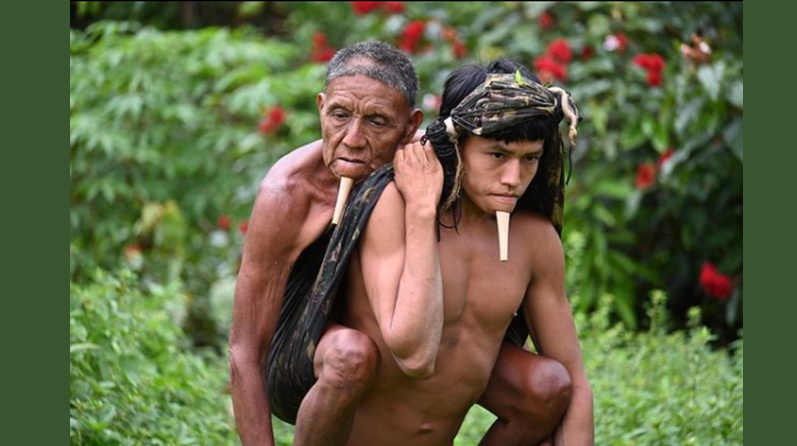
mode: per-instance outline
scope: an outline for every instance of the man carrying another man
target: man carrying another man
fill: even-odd
[[[383,358],[378,345],[368,334],[323,318],[312,319],[311,327],[286,324],[287,313],[302,313],[303,300],[290,298],[293,278],[301,276],[306,265],[323,254],[332,231],[330,225],[341,176],[359,181],[393,159],[395,151],[411,141],[422,121],[422,113],[413,105],[418,86],[415,72],[406,56],[392,46],[379,42],[362,42],[340,50],[329,63],[325,91],[317,96],[323,138],[291,152],[275,164],[263,181],[253,210],[236,288],[230,344],[231,386],[236,421],[243,444],[274,444],[270,414],[296,424],[295,444],[347,444],[358,404],[377,379]],[[506,439],[536,438],[552,432],[568,405],[570,389],[569,375],[561,364],[504,342],[480,403],[499,417],[487,436],[496,440],[495,444],[511,444]],[[294,374],[295,361],[274,344],[279,320],[287,344],[304,351],[305,373],[309,364],[312,375],[302,377],[302,385],[293,387],[281,381],[281,377]],[[303,343],[290,341],[296,331],[306,329],[318,333]],[[418,188],[407,188],[399,193],[419,194]],[[331,310],[328,305],[321,305],[325,317]]]

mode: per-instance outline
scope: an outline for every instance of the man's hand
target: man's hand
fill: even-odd
[[[429,142],[424,146],[417,142],[413,142],[398,150],[394,157],[395,182],[398,189],[402,195],[408,209],[436,210],[442,192],[443,178],[443,172],[442,167]]]

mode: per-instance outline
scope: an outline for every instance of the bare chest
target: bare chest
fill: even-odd
[[[473,322],[487,330],[503,330],[522,302],[530,281],[530,259],[518,252],[509,262],[500,262],[497,241],[494,246],[489,241],[481,242],[471,240],[467,243],[447,243],[444,239],[440,246],[440,255],[445,303],[445,319],[447,325],[455,325],[461,322]]]

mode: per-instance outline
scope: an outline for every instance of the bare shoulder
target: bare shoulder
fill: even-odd
[[[312,200],[308,188],[308,181],[312,181],[313,171],[313,157],[317,156],[315,142],[293,151],[279,159],[272,167],[260,183],[254,207],[250,218],[247,239],[248,249],[256,251],[267,249],[272,253],[295,257],[298,252],[311,242],[310,238],[326,224],[312,215]]]
[[[510,225],[521,233],[520,239],[530,252],[534,253],[535,259],[546,258],[553,256],[560,257],[562,254],[562,244],[559,235],[550,220],[545,216],[535,212],[527,211],[520,211],[513,214]]]
[[[314,141],[314,142],[298,148],[281,157],[270,169],[267,174],[261,182],[260,187],[260,191],[278,191],[290,194],[294,192],[292,186],[301,181],[307,180],[314,175],[314,167],[321,158],[321,141]]]

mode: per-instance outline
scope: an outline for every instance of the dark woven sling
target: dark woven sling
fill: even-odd
[[[266,370],[269,396],[272,413],[282,420],[294,424],[302,400],[315,382],[313,360],[316,347],[325,328],[350,256],[356,248],[361,234],[384,188],[393,178],[393,167],[389,164],[377,170],[353,190],[340,224],[330,229],[312,245],[304,251],[295,264],[287,283],[284,304],[270,351],[268,366]]]

